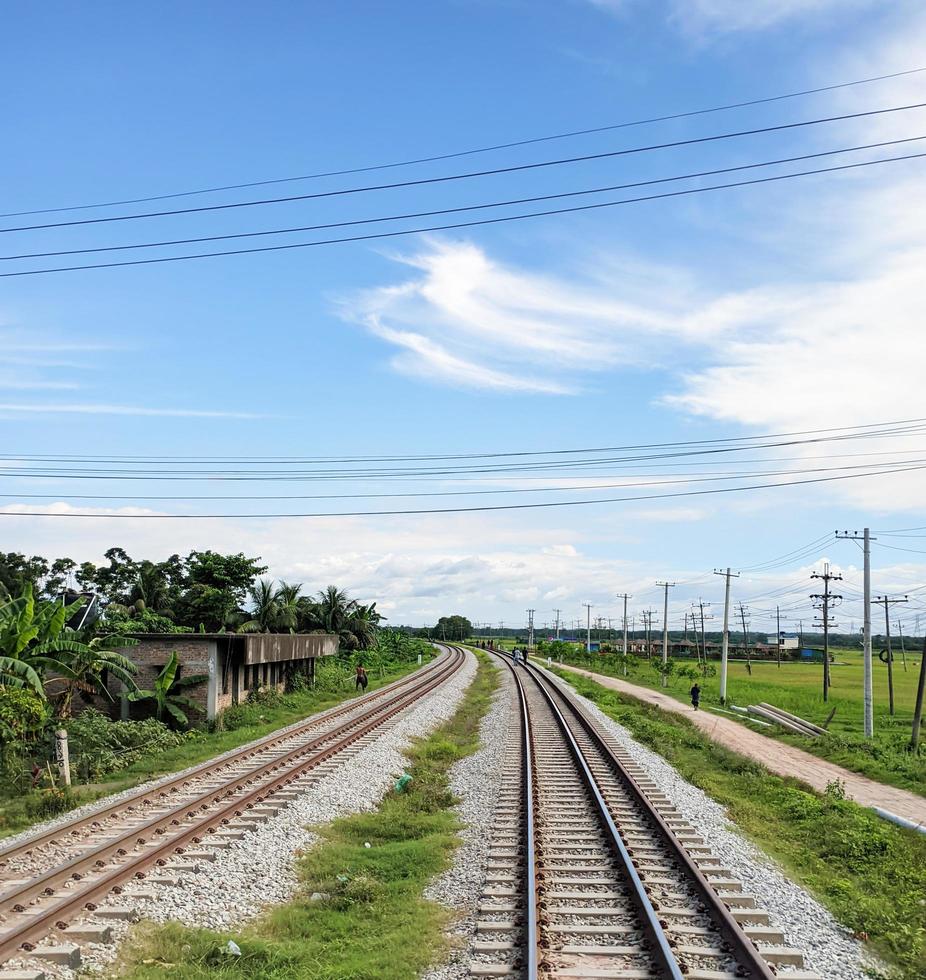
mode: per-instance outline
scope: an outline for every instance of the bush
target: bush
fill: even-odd
[[[180,745],[196,734],[174,732],[163,723],[151,718],[138,721],[113,721],[95,709],[89,708],[67,723],[72,767],[82,780],[90,780],[123,770],[146,754],[159,752]]]
[[[5,744],[16,742],[32,741],[40,737],[49,720],[49,709],[47,703],[40,698],[37,693],[29,689],[0,686],[0,743]]]

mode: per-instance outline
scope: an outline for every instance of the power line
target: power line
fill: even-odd
[[[184,255],[49,268],[0,273],[0,278],[6,278],[95,269],[159,264],[205,258],[280,251],[328,245],[387,239],[432,232],[491,225],[542,217],[596,210],[628,204],[686,196],[739,187],[777,182],[805,176],[857,169],[886,163],[907,161],[924,157],[926,153],[918,153],[835,166],[747,180],[584,205],[513,215],[339,238]]]
[[[438,216],[550,201],[683,181],[743,171],[921,141],[926,139],[926,135],[911,137],[835,149],[759,162],[684,174],[564,192],[503,200],[464,206],[394,214],[324,223],[255,231],[127,244],[2,255],[0,261],[7,261],[177,246],[240,239],[272,236]]]
[[[82,219],[33,225],[0,228],[0,233],[6,233],[78,226],[218,211],[351,195],[361,193],[428,185],[519,172],[594,160],[609,159],[646,152],[708,143],[754,135],[785,131],[828,123],[888,114],[926,107],[926,103],[913,103],[904,105],[737,131],[602,152],[477,171],[380,184],[338,189],[308,194],[178,209]]]
[[[549,493],[559,493],[682,484],[738,480],[769,476],[783,476],[851,470],[869,469],[873,466],[885,467],[897,464],[885,463],[873,464],[735,473],[697,477],[684,474],[675,479],[667,479],[632,482],[628,480],[618,483],[577,485],[565,487],[539,487],[466,490],[385,492],[373,493],[294,494],[280,495],[201,495],[197,494],[159,495],[75,494],[0,493],[0,498],[35,499],[64,499],[137,501],[174,500],[278,500],[411,498]],[[926,458],[919,461],[926,467]]]
[[[653,494],[608,498],[499,505],[482,505],[473,507],[394,510],[297,513],[248,513],[198,514],[194,513],[172,514],[121,514],[38,512],[0,510],[0,517],[52,517],[110,519],[245,519],[352,517],[383,516],[409,516],[435,514],[520,510],[630,502],[658,499],[668,499],[778,488],[837,481],[926,469],[926,464],[870,473],[852,474],[775,483],[755,484],[739,487],[732,487],[662,494]]]
[[[88,462],[161,463],[165,462],[298,463],[391,462],[422,461],[575,455],[579,454],[722,445],[732,443],[753,443],[760,440],[781,439],[830,434],[827,438],[805,440],[811,443],[890,435],[911,435],[926,430],[926,417],[852,425],[705,439],[547,450],[519,450],[441,454],[326,456],[299,456],[295,457],[273,456],[156,456],[146,455],[54,454],[0,453],[0,460],[25,460],[43,462]],[[747,445],[733,447],[734,450],[768,447]],[[799,443],[786,442],[773,445],[791,446]],[[925,526],[908,530],[926,530]]]
[[[202,479],[207,478],[237,480],[335,480],[369,478],[375,479],[486,474],[503,475],[527,472],[560,472],[565,466],[573,470],[598,466],[684,457],[737,453],[754,447],[750,446],[725,446],[684,450],[676,452],[562,460],[543,460],[532,462],[484,463],[480,465],[417,467],[382,469],[377,468],[351,469],[321,469],[294,471],[244,469],[240,470],[165,469],[146,471],[107,468],[103,469],[73,468],[40,470],[7,466],[0,468],[0,478],[46,478],[135,480],[146,479]],[[922,427],[915,425],[905,430],[891,429],[856,431],[833,435],[822,435],[808,439],[789,439],[761,444],[766,446],[789,447],[826,442],[877,437],[883,437],[885,433],[918,435]],[[917,463],[916,459],[860,464],[865,467]]]
[[[179,198],[262,186],[371,172],[445,160],[588,135],[761,105],[912,75],[926,71],[926,66],[907,70],[773,96],[656,116],[480,147],[380,164],[301,175],[214,186],[193,190],[89,204],[3,213],[0,218],[93,209]]]

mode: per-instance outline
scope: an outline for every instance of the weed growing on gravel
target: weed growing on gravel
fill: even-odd
[[[926,979],[926,837],[895,827],[845,798],[844,789],[836,782],[820,795],[798,781],[769,773],[761,764],[715,744],[684,718],[657,710],[568,671],[555,671],[649,748],[666,758],[683,776],[725,807],[738,828],[783,865],[790,877],[813,893],[838,919],[893,964],[898,980]]]
[[[429,736],[416,743],[408,753],[411,781],[403,792],[389,792],[376,812],[356,814],[337,821],[322,831],[323,840],[301,859],[302,889],[293,901],[271,910],[234,939],[242,951],[240,958],[223,952],[231,935],[171,925],[141,929],[123,953],[124,975],[136,980],[201,980],[218,977],[251,980],[347,980],[412,980],[444,951],[447,911],[422,897],[427,883],[448,867],[457,844],[459,824],[447,774],[453,763],[478,749],[480,722],[489,708],[498,679],[497,671],[482,653],[477,674],[454,717]]]

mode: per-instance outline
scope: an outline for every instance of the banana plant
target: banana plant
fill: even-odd
[[[128,700],[135,702],[142,701],[155,701],[155,716],[158,721],[164,721],[168,715],[183,727],[190,723],[184,708],[188,711],[197,709],[198,705],[190,698],[180,693],[183,688],[190,687],[208,681],[207,675],[195,675],[177,679],[179,661],[176,652],[172,652],[170,659],[155,680],[152,688],[143,690],[137,689],[128,694]]]

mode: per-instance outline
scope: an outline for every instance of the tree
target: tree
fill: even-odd
[[[282,580],[276,595],[276,600],[279,608],[278,627],[294,632],[298,623],[300,594],[302,587],[301,583],[288,583]]]
[[[225,630],[239,618],[239,610],[255,578],[265,573],[268,569],[259,563],[260,559],[247,558],[243,553],[227,556],[210,551],[191,551],[185,562],[185,588],[175,605],[175,619],[194,626],[198,624],[208,631]]]
[[[440,617],[433,631],[434,637],[446,640],[464,640],[473,634],[473,624],[465,617],[460,615],[455,615],[447,617]]]
[[[277,626],[280,617],[279,592],[275,587],[272,580],[262,578],[249,590],[253,609],[252,618],[238,627],[238,633],[265,633],[273,631]]]
[[[34,591],[38,589],[39,584],[48,573],[49,569],[48,562],[40,556],[34,556],[27,558],[23,553],[0,553],[0,598],[4,599],[22,595],[25,585],[30,585]]]
[[[180,693],[181,689],[203,683],[208,679],[207,675],[195,675],[177,680],[179,662],[176,652],[172,652],[170,659],[154,681],[154,686],[150,689],[133,691],[128,696],[128,700],[135,702],[151,700],[155,702],[155,716],[158,721],[163,721],[168,714],[180,725],[186,726],[190,723],[185,711],[198,710],[199,706],[190,698]]]

